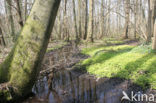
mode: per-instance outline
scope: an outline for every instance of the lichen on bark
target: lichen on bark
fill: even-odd
[[[60,0],[36,0],[34,4],[32,9],[30,15],[27,20],[20,35],[17,40],[16,44],[7,58],[4,63],[1,64],[0,69],[0,83],[2,83],[7,82],[7,86],[2,88],[7,88],[9,89],[4,89],[0,88],[0,97],[7,101],[7,100],[11,100],[18,99],[19,97],[28,95],[30,93],[33,86],[40,70],[41,63],[45,53],[52,30],[56,16],[57,12],[60,2]]]

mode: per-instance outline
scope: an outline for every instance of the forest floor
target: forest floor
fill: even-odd
[[[70,88],[68,85],[73,82],[74,82],[75,87],[80,87],[83,82],[87,86],[88,81],[92,83],[96,82],[97,97],[102,97],[101,100],[103,100],[103,93],[113,93],[116,91],[114,96],[110,97],[118,100],[122,95],[122,91],[128,91],[130,94],[130,91],[143,91],[146,93],[156,93],[156,68],[155,70],[156,64],[156,56],[155,52],[151,50],[151,45],[146,45],[139,42],[135,40],[119,40],[108,38],[100,41],[98,40],[93,43],[89,43],[81,42],[79,48],[74,48],[72,43],[68,43],[57,41],[50,43],[48,47],[44,62],[43,63],[43,67],[40,73],[41,78],[37,82],[37,84],[45,85],[43,86],[37,85],[36,89],[44,89],[48,87],[46,86],[53,83],[57,86],[64,85],[65,81],[60,80],[62,84],[57,84],[55,82],[64,77],[64,71],[62,75],[62,70],[71,72],[72,76],[70,77],[69,73],[66,74],[68,78],[66,78],[73,81],[67,83],[67,92]],[[1,63],[9,53],[10,49],[5,49],[6,52],[1,53],[1,58]],[[55,77],[55,73],[61,75],[61,78]],[[43,80],[39,81],[43,77],[47,77],[46,81]],[[77,79],[73,78],[80,78],[79,82],[77,84]],[[60,88],[57,88],[56,92],[60,92]],[[110,103],[116,103],[118,102],[113,102],[110,99]],[[43,95],[40,92],[36,95]],[[42,84],[43,81],[48,84]],[[72,96],[68,96],[63,98],[68,98]],[[62,87],[62,88],[66,88],[66,85]],[[75,88],[76,92],[79,88]],[[49,90],[45,90],[45,92],[49,92]],[[56,80],[53,80],[53,75]],[[88,101],[88,96],[85,101]],[[34,100],[33,97],[30,101]],[[31,102],[25,102],[28,103],[33,103]],[[80,97],[76,99],[81,99]],[[69,101],[66,102],[69,103]],[[91,94],[86,94],[89,95]],[[105,98],[108,99],[110,98]]]
[[[113,39],[109,39],[97,44],[96,42],[90,46],[87,46],[87,48],[82,48],[82,53],[91,57],[89,58],[84,60],[79,63],[81,65],[80,68],[81,69],[82,67],[82,70],[87,72],[90,74],[96,75],[98,77],[105,77],[112,78],[116,77],[125,79],[130,80],[134,83],[140,86],[145,89],[146,88],[156,89],[156,68],[155,70],[156,64],[156,55],[154,51],[152,51],[151,46],[152,45],[139,45],[138,42],[134,41],[121,41]]]
[[[47,51],[48,57],[52,58],[52,53],[55,57],[56,61],[58,61],[58,63],[53,63],[56,64],[60,64],[62,67],[66,65],[66,66],[71,64],[72,65],[76,63],[77,63],[78,68],[82,71],[94,75],[99,78],[103,77],[112,78],[116,77],[126,79],[131,81],[145,89],[147,88],[156,89],[156,68],[155,70],[156,64],[156,56],[155,52],[151,50],[151,45],[144,45],[136,40],[119,40],[111,38],[107,38],[103,40],[98,40],[93,43],[89,43],[81,42],[80,46],[80,50],[75,48],[74,53],[79,54],[83,54],[89,56],[89,58],[87,58],[83,56],[78,59],[72,60],[74,59],[68,61],[73,55],[73,49],[72,51],[69,49],[73,48],[72,49],[74,48],[66,42],[60,41],[55,41],[51,43],[49,43]],[[1,50],[0,57],[0,63],[3,62],[5,58],[9,53],[11,49],[7,48],[3,49],[5,50]],[[58,58],[60,59],[61,56],[62,57],[60,61],[59,62]],[[62,49],[66,50],[62,52]],[[59,66],[57,65],[56,65],[52,67]],[[54,64],[52,64],[49,64],[50,66]],[[72,61],[72,63],[69,62]]]
[[[51,103],[58,101],[58,103],[71,103],[75,101],[82,103],[86,103],[90,101],[99,103],[104,103],[102,102],[111,103],[120,103],[123,95],[121,91],[125,91],[130,95],[131,92],[138,93],[139,90],[141,93],[152,94],[156,93],[155,89],[156,73],[155,66],[156,68],[156,57],[155,52],[150,49],[151,45],[140,45],[138,41],[132,40],[126,40],[122,41],[113,39],[106,39],[103,41],[96,41],[93,43],[89,43],[82,42],[80,46],[80,50],[73,48],[71,44],[61,43],[60,42],[60,46],[56,43],[58,46],[51,45],[49,51],[46,53],[44,62],[43,63],[43,68],[40,73],[40,77],[34,86],[33,91],[36,95],[28,99],[24,103],[32,103],[36,102],[41,103],[43,102],[48,103],[48,101],[53,102]]]

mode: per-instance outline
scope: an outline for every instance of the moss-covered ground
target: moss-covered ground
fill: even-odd
[[[155,52],[151,50],[151,45],[144,45],[136,46],[127,44],[119,45],[108,46],[100,44],[102,45],[98,46],[93,46],[86,48],[82,49],[82,53],[90,56],[91,57],[81,62],[81,66],[83,66],[84,67],[80,69],[83,69],[89,73],[97,76],[98,77],[106,77],[111,78],[115,77],[122,78],[130,80],[135,83],[145,88],[149,87],[153,89],[156,89],[156,56]],[[110,40],[111,44],[115,43],[119,43],[122,41]]]

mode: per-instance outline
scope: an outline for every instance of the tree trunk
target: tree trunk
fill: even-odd
[[[152,47],[153,50],[156,50],[156,21],[155,19],[154,31],[154,35]]]
[[[79,20],[79,38],[83,37],[82,36],[82,31],[81,24],[82,26],[81,22],[82,18],[82,12],[81,14],[82,5],[81,7],[82,3],[81,5],[82,1],[80,0],[78,0],[78,8]]]
[[[1,25],[0,28],[0,45],[4,47],[6,46],[5,40],[2,32]]]
[[[58,19],[59,28],[58,26],[58,31],[59,35],[58,33],[59,39],[60,40],[61,40],[63,36],[62,33],[62,24],[61,19],[62,21],[61,16],[61,12],[58,16],[59,21]]]
[[[79,39],[77,27],[77,23],[76,22],[77,20],[76,15],[75,4],[75,0],[72,0],[73,5],[73,9],[74,19],[74,24],[76,36],[75,38],[76,40],[75,39],[76,43],[77,44],[79,40]]]
[[[156,17],[156,0],[152,0],[152,37],[154,34],[154,25]]]
[[[129,25],[129,21],[130,7],[130,0],[126,0],[125,3],[125,11],[126,17],[125,22],[125,26],[124,39],[127,39],[128,37],[128,33]]]
[[[27,18],[27,13],[28,15],[27,10],[27,0],[25,0],[25,3],[24,8],[25,6],[24,10],[25,8],[24,13],[25,13],[24,16],[25,22]]]
[[[59,5],[61,0],[45,0],[47,1],[41,0],[36,0],[34,5],[23,29],[14,47],[9,55],[6,59],[0,66],[0,83],[8,82],[5,85],[3,84],[0,85],[1,89],[0,90],[0,102],[7,100],[18,99],[19,97],[28,95],[30,93],[33,86],[40,70],[42,60],[44,56],[52,30],[56,16]]]
[[[100,11],[101,15],[100,26],[100,37],[101,39],[104,35],[104,0],[101,0],[101,13]]]
[[[12,6],[12,0],[6,0],[6,5],[7,3],[6,7],[7,9],[6,10],[8,11],[6,11],[9,17],[8,16],[9,19],[11,31],[11,34],[13,38],[13,42],[15,39],[15,29],[14,22],[12,14],[12,9],[11,4]]]
[[[154,31],[153,36],[154,34],[153,41],[153,47],[152,45],[153,50],[156,50],[156,0],[154,0],[154,4],[153,8],[154,6],[153,13],[153,21],[155,21],[154,27]]]
[[[68,41],[69,41],[69,38],[67,30],[67,0],[64,0],[64,14],[63,19],[64,25],[63,30],[64,28],[63,32],[66,38],[64,39]]]
[[[153,25],[154,25],[156,17],[156,0],[153,0],[154,5],[153,8],[154,8],[153,11]]]
[[[95,41],[93,39],[93,34],[94,26],[93,28],[94,17],[93,19],[94,13],[93,15],[94,9],[94,0],[89,0],[89,17],[88,30],[87,41],[91,42]]]
[[[150,42],[151,41],[152,33],[152,13],[151,2],[153,1],[149,0],[148,1],[148,20],[147,33],[147,38],[146,42]]]
[[[85,10],[86,10],[85,13],[86,14],[85,17],[85,27],[84,40],[88,39],[87,38],[87,34],[88,26],[88,0],[86,0],[85,5],[86,3]]]
[[[134,10],[135,14],[135,18],[134,21],[135,19],[134,23],[135,21],[134,28],[134,39],[136,39],[137,27],[138,15],[138,0],[135,0],[137,1],[133,0],[135,1],[135,9],[134,8],[135,12]]]
[[[21,4],[20,0],[15,0],[17,6],[17,10],[19,17],[19,23],[21,27],[22,28],[24,24],[23,22],[22,13],[21,7],[20,4],[21,6],[20,2]]]

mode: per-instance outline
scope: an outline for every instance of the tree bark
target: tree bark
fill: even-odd
[[[79,38],[83,37],[82,36],[82,27],[81,29],[82,25],[81,23],[82,17],[82,11],[81,13],[82,5],[81,7],[82,3],[81,5],[82,1],[80,0],[78,0],[78,8],[79,20]]]
[[[125,0],[125,11],[126,17],[125,22],[125,26],[124,39],[127,39],[128,37],[128,32],[129,26],[129,22],[130,8],[130,0]]]
[[[12,0],[6,0],[6,5],[7,3],[6,8],[7,8],[6,11],[8,15],[9,21],[10,22],[11,34],[13,38],[13,42],[15,38],[15,29],[14,22],[12,14],[12,9],[11,4],[12,6]]]
[[[147,40],[146,41],[147,43],[151,41],[152,33],[152,9],[151,4],[152,0],[148,0],[148,20],[147,33]]]
[[[63,37],[62,32],[62,24],[61,19],[62,21],[61,16],[61,14],[59,14],[58,17],[59,21],[58,19],[59,28],[58,26],[58,31],[59,35],[58,33],[59,39],[60,41]]]
[[[156,17],[156,0],[153,0],[154,5],[153,8],[154,8],[153,13],[153,25],[154,25]]]
[[[134,10],[135,14],[135,18],[134,21],[135,19],[134,24],[135,22],[134,27],[134,39],[136,39],[136,34],[137,36],[136,32],[137,34],[137,27],[138,15],[138,0],[136,0],[135,3],[135,10],[134,8],[135,12]]]
[[[24,14],[25,12],[24,16],[25,22],[27,18],[27,13],[28,15],[27,11],[28,7],[27,9],[27,0],[25,0],[25,6],[24,4],[25,9],[24,7]]]
[[[65,40],[69,41],[69,38],[67,30],[67,0],[64,0],[64,12],[63,21],[64,25],[63,30],[64,28],[63,32],[65,37]]]
[[[104,0],[101,0],[101,13],[100,11],[101,15],[100,28],[100,37],[101,39],[104,35]]]
[[[44,56],[52,30],[55,20],[59,5],[61,0],[45,0],[47,1],[41,0],[36,0],[31,11],[30,15],[27,20],[21,33],[14,47],[9,55],[6,59],[0,66],[0,83],[8,82],[5,85],[3,84],[0,85],[1,89],[0,90],[0,102],[11,100],[19,99],[20,97],[28,95],[30,93],[33,86],[40,70],[42,60]]]
[[[94,0],[89,0],[89,19],[88,28],[87,41],[91,42],[95,41],[93,39],[93,33],[94,27],[93,23],[94,21],[94,17],[93,19],[94,13],[93,14],[94,10]]]
[[[85,27],[84,40],[88,39],[87,38],[87,34],[88,26],[88,0],[86,0],[85,3],[86,4],[85,9],[86,10],[85,13]]]
[[[154,34],[153,41],[153,47],[152,45],[153,50],[156,50],[156,0],[154,0],[154,4],[153,8],[154,6],[153,13],[153,21],[155,21],[154,27],[154,31],[153,36]]]
[[[155,19],[154,31],[154,35],[152,47],[153,50],[156,50],[156,21]]]
[[[6,46],[6,44],[3,34],[1,27],[0,25],[0,45],[4,47]]]
[[[152,37],[154,34],[154,25],[156,17],[156,0],[152,0]]]
[[[75,39],[76,43],[77,44],[79,40],[77,25],[77,20],[76,15],[75,4],[75,0],[72,0],[73,5],[73,9],[74,19],[74,24],[76,36],[75,38],[76,40]]]
[[[21,4],[20,0],[15,0],[17,6],[17,10],[19,17],[19,23],[21,27],[22,28],[24,24],[23,22],[22,13],[21,7],[20,4],[21,6],[20,2]]]

